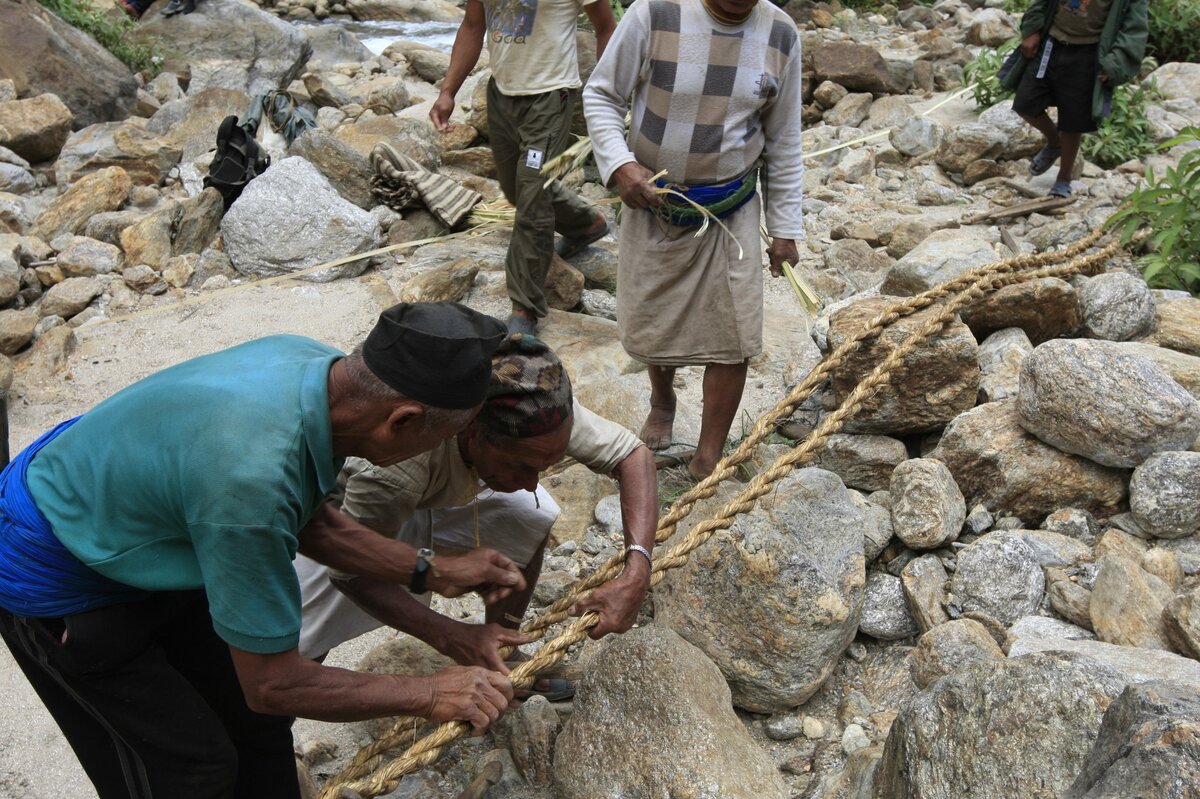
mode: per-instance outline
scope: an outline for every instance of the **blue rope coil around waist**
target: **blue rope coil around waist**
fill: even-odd
[[[660,178],[655,185],[661,188],[671,188],[681,193],[718,219],[723,219],[735,212],[754,196],[757,188],[758,169],[754,168],[744,175],[724,184],[688,187],[676,185]],[[646,209],[653,214],[677,226],[685,227],[701,225],[706,217],[704,213],[681,199],[664,194],[661,206]]]

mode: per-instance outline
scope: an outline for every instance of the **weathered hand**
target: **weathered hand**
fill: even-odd
[[[1028,58],[1033,58],[1036,54],[1041,40],[1041,36],[1040,32],[1034,32],[1022,40],[1021,47],[1022,53]]]
[[[783,263],[786,262],[794,267],[797,263],[799,258],[797,247],[794,240],[775,237],[766,252],[769,258],[770,266],[770,273],[775,277],[781,276],[783,272]]]
[[[446,597],[455,597],[471,591],[479,591],[486,604],[492,604],[525,587],[525,580],[518,567],[508,557],[490,548],[481,548],[457,555],[443,555],[436,558],[427,583],[429,588]]]
[[[438,651],[465,666],[480,666],[508,675],[508,669],[499,651],[504,646],[518,646],[530,640],[516,631],[494,623],[482,624],[456,623],[452,629],[437,647]]]
[[[453,112],[455,103],[453,97],[445,92],[441,92],[433,104],[429,113],[429,117],[438,131],[443,132],[448,129],[450,116]]]
[[[508,678],[498,672],[476,667],[459,667],[455,666],[421,679],[428,682],[430,699],[422,716],[437,723],[456,720],[468,721],[472,726],[474,735],[479,735],[504,712],[513,700],[513,689]]]
[[[653,185],[649,182],[653,175],[648,169],[635,162],[629,162],[618,167],[612,176],[619,194],[625,204],[634,209],[642,209],[661,205],[662,199],[654,190]]]
[[[576,602],[570,612],[572,616],[580,616],[589,611],[597,612],[600,616],[598,623],[589,631],[589,638],[598,639],[610,633],[622,633],[630,629],[636,621],[641,603],[650,585],[650,571],[648,563],[641,555],[632,554],[622,574],[613,580],[597,588],[587,597]]]

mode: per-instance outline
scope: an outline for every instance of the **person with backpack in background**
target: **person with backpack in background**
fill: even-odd
[[[1016,86],[1013,110],[1045,136],[1045,146],[1034,156],[1029,170],[1034,177],[1047,172],[1057,159],[1061,163],[1050,196],[1068,197],[1072,194],[1071,179],[1083,134],[1097,130],[1099,120],[1110,115],[1114,88],[1137,77],[1148,39],[1148,0],[1033,0],[1021,20],[1022,54],[1029,60]],[[1057,109],[1057,124],[1051,121],[1045,110],[1051,105]]]

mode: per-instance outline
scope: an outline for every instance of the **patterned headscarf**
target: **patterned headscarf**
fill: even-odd
[[[479,425],[489,434],[514,438],[527,438],[552,432],[572,417],[572,393],[569,376],[562,362],[546,344],[532,335],[515,333],[503,341],[492,357],[492,372],[486,398],[478,417]]]

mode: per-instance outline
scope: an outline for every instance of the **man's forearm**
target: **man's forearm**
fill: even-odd
[[[258,712],[340,722],[360,720],[383,716],[408,715],[427,716],[433,699],[433,684],[428,678],[369,674],[319,665],[299,657],[295,651],[272,655],[258,655],[231,648],[236,669],[250,707]]]
[[[333,584],[363,610],[385,624],[420,639],[439,651],[444,652],[448,638],[453,634],[453,626],[459,623],[424,606],[407,591],[393,583],[363,578],[349,580],[333,579]]]
[[[657,476],[653,456],[644,444],[633,451],[613,471],[620,485],[620,499],[626,545],[636,544],[653,551],[658,514]]]
[[[452,97],[455,96],[477,63],[481,52],[486,24],[481,6],[476,14],[468,3],[467,14],[457,33],[452,47],[450,64],[442,81],[441,91]]]
[[[299,533],[299,548],[301,553],[325,565],[341,571],[395,583],[408,584],[416,564],[416,551],[409,545],[387,538],[365,527],[336,509],[329,503],[325,503]]]

